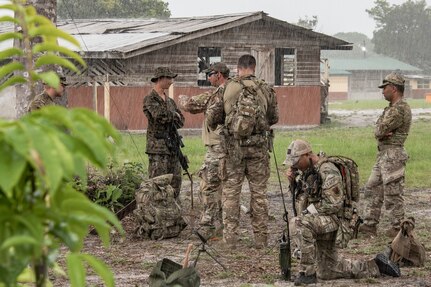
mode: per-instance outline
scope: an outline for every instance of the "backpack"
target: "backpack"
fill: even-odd
[[[242,79],[232,80],[234,81],[238,81],[241,86],[241,91],[239,97],[230,114],[226,116],[226,125],[230,133],[232,133],[235,139],[242,139],[250,137],[253,134],[257,134],[266,131],[269,127],[267,119],[263,99],[259,92],[268,99],[273,91],[264,81],[253,78],[249,78],[254,82],[254,85],[245,85]]]
[[[359,176],[358,167],[355,161],[347,157],[341,156],[329,156],[321,163],[330,162],[337,167],[341,174],[344,188],[345,201],[344,202],[342,215],[338,215],[340,220],[336,240],[337,247],[341,248],[345,248],[350,240],[352,238],[362,220],[357,214],[356,205],[360,198],[359,183]]]
[[[180,233],[187,225],[182,216],[181,208],[174,196],[175,193],[173,188],[170,184],[173,174],[165,174],[142,182],[140,188],[135,194],[136,204],[136,208],[133,212],[138,223],[138,226],[135,232],[138,236],[155,240],[177,237]]]
[[[182,268],[183,266],[169,259],[165,258],[162,260],[157,262],[156,266],[155,266],[150,274],[149,279],[149,286],[152,287],[196,287],[200,286],[200,276],[194,267],[190,267]]]

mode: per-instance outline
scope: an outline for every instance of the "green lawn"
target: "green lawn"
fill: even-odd
[[[307,140],[311,143],[315,152],[321,150],[325,151],[328,155],[343,155],[353,158],[358,164],[361,177],[361,184],[364,184],[368,178],[376,156],[376,142],[373,136],[373,130],[371,127],[363,128],[341,128],[330,125],[308,130],[303,130],[283,132],[276,131],[276,136],[274,145],[280,172],[283,175],[284,167],[280,165],[284,160],[286,150],[288,145],[293,139],[300,138]],[[410,188],[417,187],[431,187],[431,170],[430,166],[431,158],[431,152],[423,152],[429,150],[429,139],[431,132],[431,121],[418,121],[413,123],[409,137],[406,143],[406,148],[410,157],[407,166],[406,186]],[[119,164],[125,161],[134,161],[143,162],[146,168],[149,164],[145,152],[145,135],[134,135],[123,133],[123,143],[118,150],[116,159]],[[205,151],[201,140],[201,136],[188,136],[184,138],[185,147],[182,152],[187,155],[190,161],[189,172],[196,172],[200,167],[202,163]],[[276,175],[274,161],[272,157],[272,171],[271,180],[276,180]]]
[[[341,101],[329,102],[329,110],[354,110],[377,109],[382,109],[388,105],[388,102],[383,99],[375,100],[347,100]],[[407,101],[412,108],[431,108],[431,103],[427,103],[424,99],[407,99]]]

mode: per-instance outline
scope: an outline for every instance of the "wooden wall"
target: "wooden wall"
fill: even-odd
[[[320,86],[301,87],[275,87],[277,95],[280,111],[280,120],[278,125],[285,126],[310,125],[319,125],[320,121]],[[110,101],[110,116],[111,122],[117,129],[124,130],[142,130],[147,128],[147,121],[142,109],[143,103],[143,98],[151,91],[151,86],[145,86],[143,87],[111,87],[110,92],[111,96]],[[70,87],[67,91],[70,108],[79,107],[85,107],[93,110],[93,106],[92,95],[93,91],[92,87],[82,87],[76,88]],[[174,87],[174,100],[177,101],[179,95],[195,95],[207,91],[209,88],[191,87]],[[185,128],[202,128],[203,115],[193,115],[183,112],[186,119]],[[98,86],[98,105],[97,110],[100,115],[103,115],[104,108],[103,97],[103,88]]]

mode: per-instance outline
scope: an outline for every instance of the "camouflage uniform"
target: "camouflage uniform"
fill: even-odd
[[[55,103],[51,97],[45,92],[43,92],[35,97],[31,102],[28,109],[28,112],[31,112],[40,109],[45,106],[54,105],[55,105]]]
[[[375,135],[378,145],[378,150],[377,159],[370,176],[366,185],[365,195],[368,199],[367,213],[365,217],[364,223],[369,226],[376,226],[379,222],[383,200],[385,203],[385,207],[390,213],[392,220],[391,224],[395,229],[399,229],[399,225],[404,217],[403,191],[404,183],[406,161],[408,160],[408,156],[404,148],[404,143],[408,135],[412,118],[410,106],[403,100],[401,100],[396,103],[385,108],[382,114],[377,121],[375,131]],[[392,134],[387,136],[390,131]]]
[[[182,178],[181,177],[181,166],[177,156],[173,151],[169,150],[166,141],[170,131],[182,127],[184,123],[184,117],[176,105],[174,100],[167,98],[167,100],[162,99],[154,89],[151,93],[144,98],[143,110],[148,120],[146,151],[149,158],[149,165],[148,169],[149,175],[149,179],[164,174],[173,173],[173,179],[171,184],[175,191],[176,198],[178,197],[181,187]]]
[[[234,245],[238,237],[238,230],[240,215],[240,195],[244,178],[248,179],[251,197],[250,202],[250,212],[256,247],[266,246],[267,242],[268,204],[266,195],[267,191],[267,183],[270,173],[270,165],[268,149],[268,139],[266,133],[252,134],[250,138],[238,140],[234,139],[233,135],[228,131],[224,131],[224,137],[227,155],[225,165],[222,166],[222,174],[227,178],[223,183],[222,201],[223,207],[223,221],[224,225],[223,236],[225,242]],[[241,85],[239,80],[242,80],[245,85],[256,85],[256,81],[261,81],[252,76],[231,79],[226,86],[223,98],[223,105],[213,106],[208,109],[209,115],[208,119],[210,126],[214,126],[218,119],[223,118],[223,114],[229,115],[232,112],[241,92]],[[269,97],[259,90],[258,95],[263,102],[267,120],[268,127],[278,122],[278,107],[275,95],[273,92]],[[242,155],[238,159],[238,154]]]
[[[316,172],[312,174],[305,172],[302,179],[305,185],[312,188],[302,191],[308,195],[307,201],[309,205],[313,204],[315,211],[309,208],[310,212],[306,209],[302,214],[292,220],[295,225],[296,232],[292,233],[300,238],[295,240],[300,244],[301,255],[299,267],[301,272],[308,276],[312,276],[316,274],[318,278],[326,280],[341,278],[353,278],[376,277],[380,275],[378,268],[373,260],[367,261],[348,260],[337,256],[336,240],[337,232],[339,227],[340,217],[343,212],[343,206],[344,198],[342,178],[338,169],[332,162],[326,162],[320,163],[326,159],[321,158],[315,166]],[[317,173],[319,174],[321,184],[319,187],[318,178]]]
[[[205,113],[205,119],[203,123],[202,134],[202,139],[206,147],[206,152],[203,164],[199,172],[199,176],[201,177],[200,190],[204,206],[200,224],[212,226],[217,219],[222,224],[221,186],[220,167],[220,162],[224,161],[225,153],[224,149],[221,144],[220,134],[222,127],[218,126],[215,131],[208,126],[206,111],[208,106],[214,105],[223,101],[224,86],[219,86],[215,91],[202,94],[187,99],[184,103],[180,104],[185,110],[193,114],[201,113]]]

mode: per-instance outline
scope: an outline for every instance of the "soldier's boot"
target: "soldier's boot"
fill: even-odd
[[[400,230],[400,227],[393,226],[388,229],[387,229],[385,233],[387,237],[391,238],[392,239],[396,237]]]
[[[394,277],[400,277],[401,273],[399,268],[397,264],[392,261],[387,257],[384,254],[380,253],[374,259],[379,269],[379,273]]]
[[[266,248],[268,246],[267,239],[267,235],[257,234],[255,234],[255,248],[258,249]]]
[[[377,226],[373,225],[373,226],[365,224],[361,224],[359,228],[359,232],[364,234],[369,235],[376,236],[377,234]]]
[[[300,272],[298,277],[295,279],[294,284],[296,286],[306,285],[311,284],[317,283],[317,278],[316,274],[309,275],[305,275],[305,272]]]

